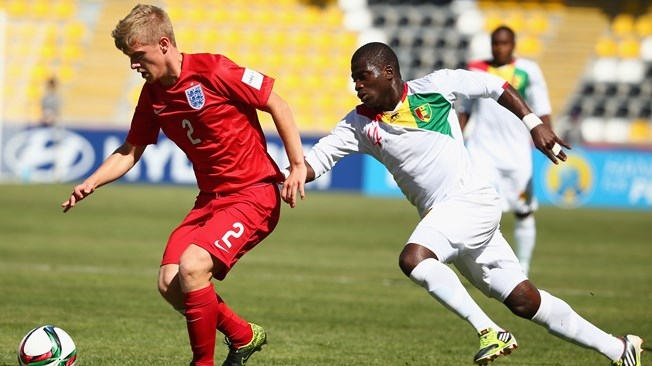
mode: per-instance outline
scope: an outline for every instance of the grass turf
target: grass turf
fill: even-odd
[[[308,197],[294,209],[284,206],[280,225],[271,236],[244,258],[223,282],[216,282],[216,290],[242,316],[267,328],[270,343],[250,360],[249,365],[293,366],[384,365],[470,365],[478,344],[474,331],[405,277],[397,266],[398,253],[418,220],[416,210],[402,199],[364,197],[359,195],[308,192]],[[191,207],[196,192],[194,188],[116,184],[102,188],[65,215],[58,207],[68,196],[72,185],[0,185],[0,366],[17,365],[15,352],[22,335],[35,326],[52,323],[68,331],[78,345],[79,366],[186,365],[190,359],[184,319],[167,305],[155,289],[158,263],[168,235]],[[649,229],[652,213],[639,211],[567,210],[544,206],[537,214],[538,240],[530,275],[534,284],[566,300],[576,311],[606,331],[618,335],[633,333],[649,339],[652,335],[652,317],[648,306],[652,297],[652,273]],[[542,328],[512,315],[505,307],[469,287],[470,293],[493,319],[516,335],[521,347],[511,355],[497,360],[495,365],[609,365],[603,356],[553,337]],[[226,352],[219,333],[215,364],[220,364]],[[503,231],[509,240],[513,223],[510,216],[504,216]]]

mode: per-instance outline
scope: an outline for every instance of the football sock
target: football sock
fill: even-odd
[[[216,296],[218,303],[219,315],[217,323],[217,329],[221,332],[226,335],[231,343],[235,348],[239,348],[249,343],[253,337],[253,332],[251,327],[248,322],[244,320],[231,310],[217,293]]]
[[[216,297],[211,283],[207,287],[184,294],[184,300],[186,309],[185,314],[190,343],[193,354],[193,359],[192,361],[195,366],[214,365],[214,352],[216,337],[216,327],[218,315],[218,301]]]
[[[514,225],[514,238],[516,249],[516,255],[526,275],[528,275],[532,254],[534,250],[536,238],[536,232],[535,219],[532,213],[524,219],[516,219]]]
[[[623,351],[623,342],[619,339],[611,335],[606,333],[581,317],[566,303],[562,300],[551,295],[543,290],[539,290],[541,297],[541,304],[539,309],[532,319],[532,321],[545,327],[549,333],[575,344],[587,348],[594,349],[612,360],[619,359]]]
[[[487,328],[500,329],[480,308],[472,298],[462,284],[455,272],[446,265],[433,258],[428,258],[417,265],[409,275],[412,280],[426,289],[430,295],[461,318],[466,320],[479,332]]]

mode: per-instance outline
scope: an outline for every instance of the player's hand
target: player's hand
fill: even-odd
[[[305,200],[305,184],[307,173],[307,166],[304,163],[291,166],[289,170],[284,169],[284,174],[288,174],[283,183],[281,191],[281,198],[293,208],[296,206],[297,198],[297,191],[300,194],[301,200]]]
[[[73,190],[71,194],[69,199],[61,204],[63,208],[63,212],[65,213],[69,210],[74,207],[76,203],[82,200],[86,197],[93,193],[95,189],[94,185],[85,182],[76,186]]]
[[[548,125],[541,124],[531,130],[531,134],[535,147],[545,155],[555,164],[559,163],[558,159],[562,161],[567,161],[567,154],[562,150],[562,146],[567,149],[571,149],[571,146],[566,142],[557,136]]]

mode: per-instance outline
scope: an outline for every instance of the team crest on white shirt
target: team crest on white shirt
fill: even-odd
[[[200,83],[196,85],[191,87],[185,90],[185,92],[189,105],[194,109],[200,109],[204,106],[205,102],[205,96]]]
[[[424,104],[414,109],[414,113],[416,117],[422,121],[427,122],[431,120],[432,114],[431,106],[428,104]]]

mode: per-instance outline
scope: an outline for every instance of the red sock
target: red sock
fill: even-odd
[[[253,333],[251,327],[248,322],[243,319],[233,312],[221,298],[220,296],[216,294],[217,302],[218,302],[219,316],[217,322],[217,329],[228,337],[231,343],[235,348],[239,348],[249,343],[253,337]]]
[[[193,291],[189,293],[184,294],[184,301],[186,310],[185,315],[187,323],[187,328],[191,347],[193,354],[193,363],[197,366],[214,366],[214,353],[216,338],[215,328],[217,323],[219,307],[212,284],[202,289]]]

